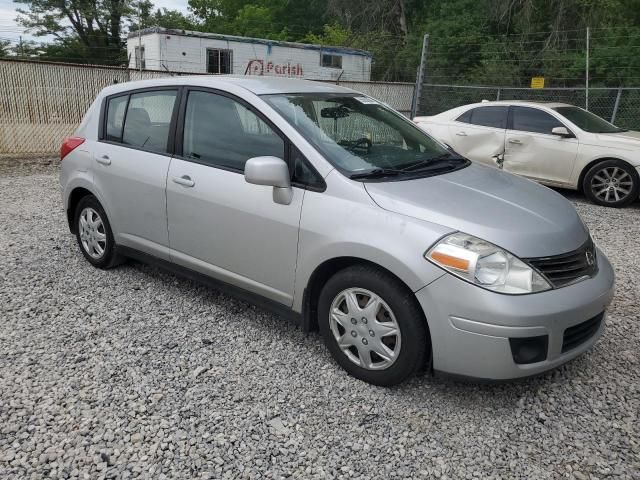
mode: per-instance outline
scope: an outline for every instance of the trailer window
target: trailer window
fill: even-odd
[[[342,68],[342,56],[338,55],[324,54],[324,52],[321,56],[321,66],[331,68]]]
[[[135,68],[137,69],[141,69],[139,68],[145,69],[146,67],[145,52],[145,47],[143,46],[135,46],[134,52],[135,56]]]
[[[232,50],[214,49],[207,49],[207,72],[214,74],[232,74]]]

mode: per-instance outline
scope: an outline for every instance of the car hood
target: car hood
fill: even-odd
[[[636,131],[628,131],[624,132],[601,134],[603,133],[595,134],[597,141],[587,143],[595,143],[606,146],[609,145],[615,145],[622,148],[633,149],[640,147],[640,132]]]
[[[588,239],[588,232],[572,204],[559,194],[552,190],[525,179],[493,168],[473,164],[468,167],[451,173],[414,180],[385,182],[369,182],[364,185],[374,202],[384,209],[444,226],[473,235],[493,243],[523,258],[557,255],[577,249]]]

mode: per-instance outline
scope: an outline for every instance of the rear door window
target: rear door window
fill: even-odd
[[[513,106],[511,113],[511,129],[516,130],[537,133],[552,134],[552,129],[556,127],[561,127],[565,126],[561,122],[551,115],[539,109],[527,107]]]
[[[167,90],[165,91],[152,91],[132,94],[127,109],[122,138],[122,143],[137,148],[160,153],[167,153],[167,148],[171,121],[177,95],[177,90]]]
[[[127,104],[129,97],[128,95],[111,98],[108,103],[106,129],[106,140],[120,142],[122,137],[122,132],[126,110]]]
[[[475,125],[495,128],[506,129],[507,123],[507,117],[508,107],[504,106],[488,106],[486,107],[480,107],[473,109],[469,112],[471,115],[468,123]]]

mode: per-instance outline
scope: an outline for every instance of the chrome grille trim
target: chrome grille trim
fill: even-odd
[[[590,237],[581,247],[574,251],[554,256],[531,258],[524,259],[524,261],[534,268],[555,288],[559,288],[570,285],[594,276],[597,272],[597,262],[595,245]]]

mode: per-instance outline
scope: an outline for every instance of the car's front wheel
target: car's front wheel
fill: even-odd
[[[602,206],[617,207],[622,207],[629,204],[638,198],[639,179],[637,171],[629,164],[620,160],[611,159],[600,162],[589,169],[584,178],[583,187],[584,193],[592,202]]]
[[[327,346],[335,360],[351,375],[372,384],[383,386],[391,386],[402,382],[424,366],[430,347],[428,331],[423,313],[412,292],[396,278],[382,269],[367,265],[357,265],[345,269],[335,274],[325,285],[320,295],[318,309],[320,330]]]

